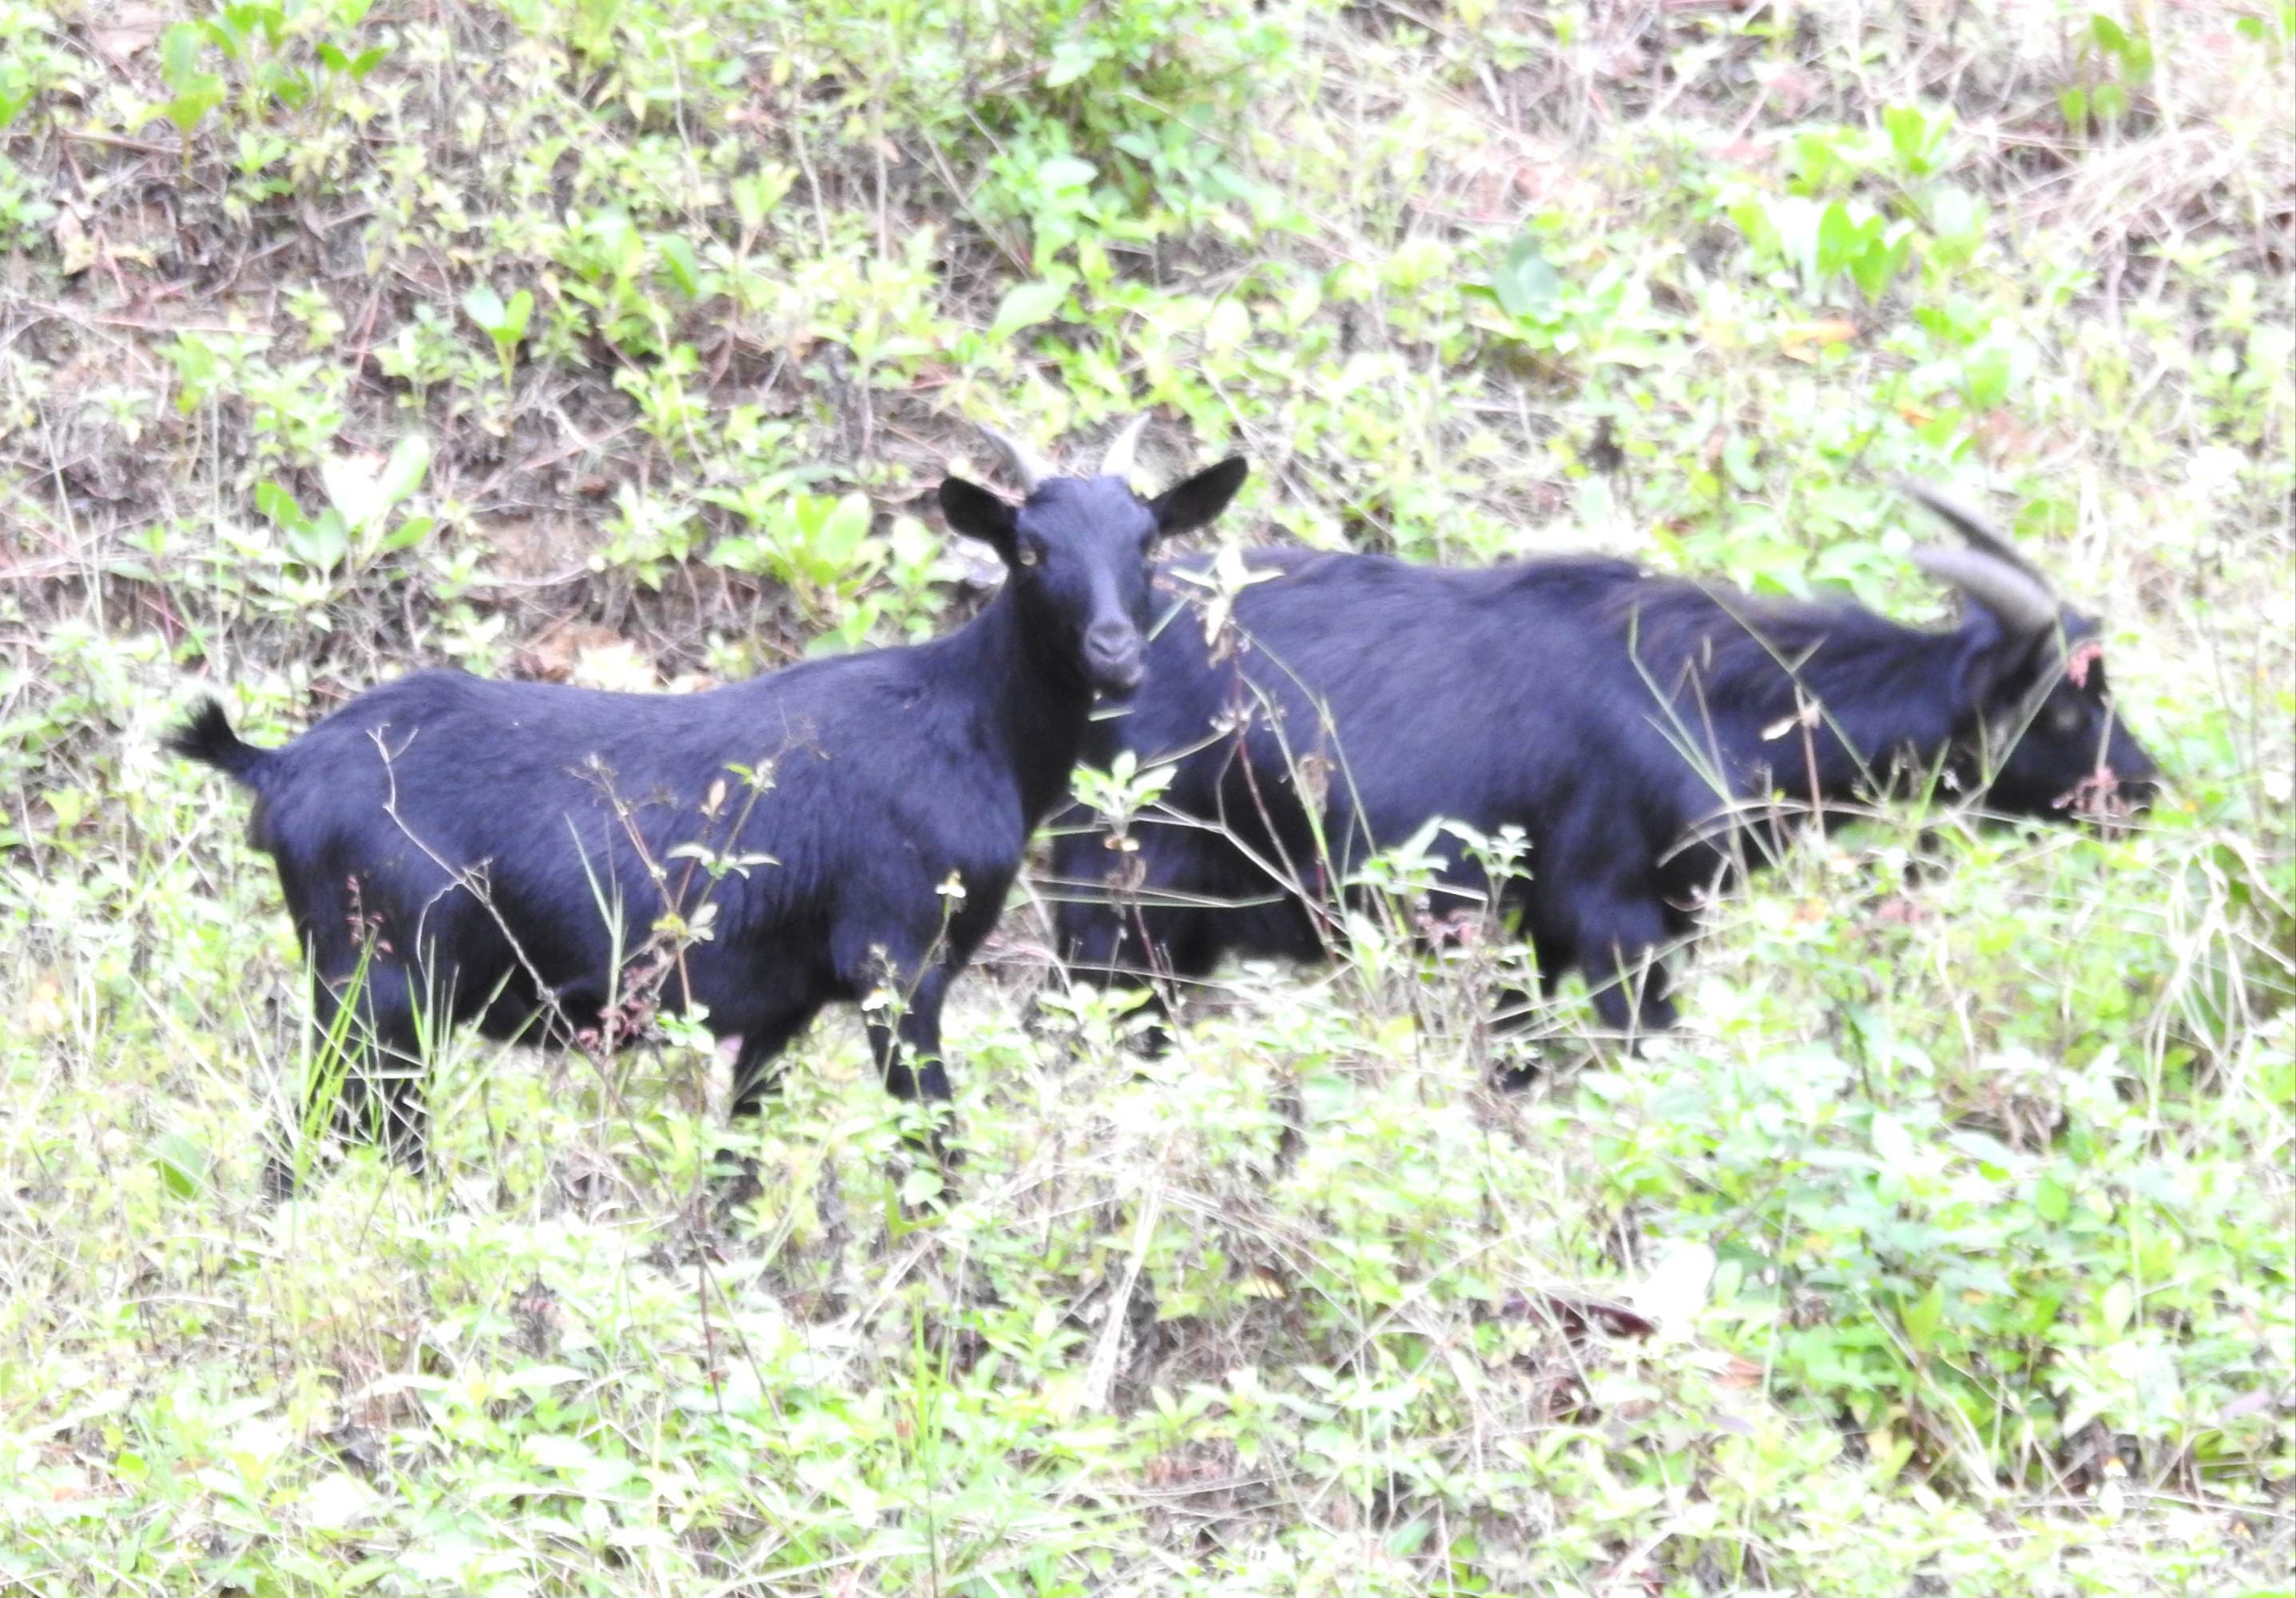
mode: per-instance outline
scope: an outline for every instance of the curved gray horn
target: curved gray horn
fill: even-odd
[[[1135,416],[1109,445],[1100,468],[1100,475],[1128,479],[1134,471],[1136,447],[1149,418],[1145,412]]]
[[[1046,480],[1058,475],[1057,470],[1049,460],[1023,440],[1014,438],[984,423],[980,425],[980,431],[1001,452],[1008,469],[1024,492],[1031,494]]]
[[[2018,566],[1997,558],[1988,550],[1923,545],[1910,552],[1910,559],[1925,571],[1956,587],[1995,614],[2012,633],[2020,635],[2036,635],[2050,632],[2057,627],[2061,610],[2054,595],[2037,579]]]
[[[2046,577],[2016,550],[2005,534],[1977,508],[1948,491],[1907,477],[1895,478],[1893,486],[1953,527],[1972,546],[2020,570],[2048,591],[2050,586]]]

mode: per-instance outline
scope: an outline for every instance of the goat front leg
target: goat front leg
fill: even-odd
[[[782,1071],[778,1059],[791,1041],[813,1021],[818,1006],[802,1005],[790,1008],[752,1022],[742,1035],[733,1071],[732,1116],[736,1119],[758,1117],[767,1099],[779,1094]]]
[[[938,1108],[949,1103],[953,1094],[941,1053],[940,1012],[950,978],[945,967],[929,966],[905,991],[895,986],[896,998],[884,1009],[872,1009],[866,1022],[872,1048],[887,1092],[906,1103],[922,1101],[933,1119],[931,1132],[920,1141],[946,1169],[962,1162],[947,1143],[943,1127],[948,1117]]]
[[[939,1024],[941,1004],[949,982],[946,971],[936,966],[924,972],[909,990],[887,1004],[898,1013],[890,1024],[882,1010],[872,1010],[867,1022],[871,1044],[887,1091],[904,1102],[948,1102],[953,1095],[941,1057]]]

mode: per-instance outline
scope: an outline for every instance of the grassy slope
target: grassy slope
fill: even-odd
[[[1719,6],[1545,7],[854,0],[244,5],[190,33],[181,6],[0,3],[0,1587],[43,1592],[2031,1593],[2282,1590],[2290,1556],[2291,714],[2289,11],[2144,7],[2135,37],[2060,4],[1798,8],[1785,28]],[[1592,543],[1767,586],[1842,584],[1903,615],[1934,614],[1882,479],[1908,469],[2005,490],[2038,555],[2110,618],[2116,686],[2181,789],[2134,840],[1944,835],[1941,867],[1909,879],[1904,821],[1812,848],[1718,918],[1678,1040],[1509,1100],[1480,1087],[1479,956],[1429,971],[1378,945],[1355,971],[1247,974],[1174,1055],[1136,1077],[1103,1007],[1046,989],[1052,1025],[1021,1026],[1045,971],[1023,913],[953,1024],[972,1167],[947,1215],[912,1225],[895,1202],[897,1136],[849,1025],[824,1025],[754,1147],[766,1193],[730,1225],[707,1201],[706,1054],[676,1044],[599,1067],[455,1043],[438,1064],[445,1180],[424,1185],[358,1158],[283,1212],[257,1205],[258,1145],[299,1053],[299,978],[266,865],[240,844],[241,803],[155,749],[192,676],[223,682],[266,736],[413,660],[625,685],[751,671],[826,635],[886,640],[946,624],[962,567],[914,517],[973,415],[1085,432],[1153,404],[1160,468],[1234,446],[1260,468],[1233,532],[1464,560]],[[1586,1333],[1588,1299],[1640,1302],[1654,1337]]]

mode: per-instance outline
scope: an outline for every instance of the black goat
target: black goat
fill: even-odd
[[[1969,547],[1917,549],[1913,559],[1972,602],[1953,631],[1917,631],[1856,607],[1761,600],[1592,556],[1544,559],[1479,571],[1416,567],[1377,555],[1257,553],[1214,638],[1187,609],[1167,619],[1151,645],[1147,686],[1121,717],[1098,724],[1084,758],[1103,767],[1121,750],[1176,768],[1160,802],[1130,827],[1132,855],[1111,855],[1104,831],[1068,831],[1053,856],[1058,945],[1078,974],[1095,981],[1203,978],[1226,952],[1310,959],[1328,949],[1328,895],[1373,851],[1407,840],[1436,817],[1464,823],[1489,837],[1519,827],[1529,843],[1529,873],[1500,887],[1500,910],[1520,921],[1548,991],[1574,967],[1587,975],[1604,1025],[1627,1033],[1669,1028],[1676,1012],[1646,963],[1692,931],[1695,906],[1745,856],[1774,849],[1780,798],[1818,813],[1931,776],[2005,815],[2039,816],[2147,803],[2159,774],[2152,760],[2115,718],[2093,621],[2059,605],[2043,579],[1979,515],[1931,489],[1905,488],[1959,529]],[[1486,874],[1455,840],[1438,838],[1439,884],[1481,896]],[[1160,570],[1160,586],[1205,591],[1206,568],[1191,562]]]
[[[1126,483],[1141,422],[1112,444],[1097,477],[1061,476],[1028,447],[991,433],[1028,493],[1019,507],[955,477],[941,483],[939,499],[951,529],[991,545],[1008,570],[1002,589],[974,619],[936,641],[808,662],[692,696],[613,693],[425,671],[370,690],[282,749],[242,743],[212,700],[169,742],[255,790],[251,840],[275,857],[291,917],[310,957],[321,1034],[354,999],[339,1122],[382,1135],[410,1163],[422,1160],[423,1114],[415,1067],[423,1032],[475,1018],[488,1037],[599,1035],[610,1047],[645,1008],[704,1005],[713,1032],[737,1037],[735,1110],[755,1111],[776,1055],[828,1001],[895,996],[869,1016],[869,1035],[888,1089],[902,1098],[947,1099],[939,1028],[944,994],[997,917],[1033,827],[1065,794],[1096,692],[1120,697],[1140,683],[1152,544],[1216,517],[1245,479],[1244,463],[1230,459],[1144,503]]]

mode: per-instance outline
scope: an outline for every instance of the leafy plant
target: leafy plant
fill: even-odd
[[[420,488],[430,461],[430,446],[420,434],[403,438],[386,460],[337,455],[323,462],[318,471],[328,504],[315,515],[307,514],[292,494],[275,479],[263,481],[255,490],[256,507],[280,529],[294,556],[321,572],[332,572],[348,558],[355,572],[381,554],[413,547],[429,535],[436,522],[430,515],[395,515],[399,506]]]
[[[463,311],[493,343],[498,357],[505,387],[511,383],[516,352],[526,334],[533,306],[532,291],[520,288],[505,303],[489,283],[479,283],[467,291],[462,301]]]
[[[776,489],[766,492],[711,490],[704,497],[740,512],[754,530],[719,540],[709,553],[711,562],[734,570],[767,575],[788,586],[817,621],[832,621],[882,566],[888,554],[883,540],[873,535],[873,513],[866,496],[856,491],[838,497]]]
[[[108,7],[0,0],[0,242],[9,253],[0,397],[0,1138],[11,1214],[0,1234],[0,1586],[15,1592],[833,1591],[1068,1595],[1639,1592],[2263,1594],[2285,1584],[2296,900],[2286,507],[2296,477],[2284,255],[2292,9],[1661,7],[1351,7],[1315,0],[529,0],[432,8],[300,0]],[[975,570],[927,523],[939,475],[987,470],[966,419],[995,417],[1069,462],[1146,407],[1141,487],[1233,448],[1255,473],[1194,604],[1227,607],[1259,542],[1473,564],[1588,548],[1775,595],[1849,593],[1915,626],[1951,625],[1891,475],[1914,472],[1987,499],[2103,633],[2115,695],[2174,774],[2173,792],[2126,837],[1968,827],[1948,793],[1805,842],[1755,889],[1715,900],[1674,1034],[1620,1058],[1570,983],[1492,1037],[1494,993],[1539,987],[1522,930],[1429,897],[1434,843],[1537,873],[1504,839],[1405,839],[1351,884],[1341,965],[1224,968],[1161,1026],[1053,963],[1029,878],[948,1020],[968,1166],[935,1192],[851,1028],[800,1038],[767,1114],[728,1126],[716,1040],[665,1024],[613,1059],[455,1037],[430,1050],[437,1174],[419,1181],[352,1150],[289,1204],[258,1206],[267,1151],[351,1038],[313,1025],[297,936],[234,791],[160,746],[193,678],[228,688],[250,742],[274,744],[360,685],[427,664],[595,683],[623,656],[684,692],[812,651],[918,640],[959,623]],[[1083,799],[1137,817],[1164,777],[1143,767],[1077,777]],[[748,837],[656,863],[664,870],[772,872]],[[655,950],[712,947],[701,914],[647,929]]]

